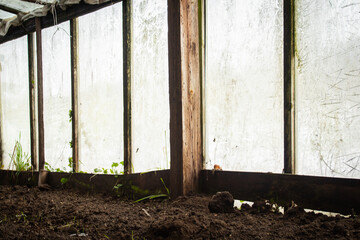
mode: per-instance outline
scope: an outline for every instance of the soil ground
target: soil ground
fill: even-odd
[[[268,207],[257,204],[252,207],[244,204],[241,210],[236,210],[231,213],[210,213],[208,206],[211,196],[198,195],[187,197],[181,197],[174,200],[153,200],[136,203],[132,201],[125,201],[109,195],[81,193],[74,190],[63,189],[43,191],[36,187],[30,188],[23,186],[0,186],[0,239],[360,239],[360,218],[356,217],[349,218],[335,217],[328,217],[321,214],[306,213],[299,207],[290,209],[284,214],[272,212]]]

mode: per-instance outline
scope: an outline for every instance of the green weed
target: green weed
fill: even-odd
[[[21,143],[21,133],[19,134],[19,138],[20,139],[16,140],[14,148],[13,153],[11,156],[9,153],[11,160],[9,169],[11,166],[13,163],[17,172],[23,171],[27,171],[31,169],[31,165],[30,162],[31,156],[23,151]]]

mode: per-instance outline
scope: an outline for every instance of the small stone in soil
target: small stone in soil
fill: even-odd
[[[219,192],[212,196],[211,200],[209,202],[208,207],[211,213],[230,213],[234,211],[234,199],[232,195],[229,192],[225,191],[223,192]]]

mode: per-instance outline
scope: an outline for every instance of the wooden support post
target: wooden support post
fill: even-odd
[[[2,132],[3,132],[3,128],[2,109],[1,86],[1,75],[2,69],[1,60],[3,59],[0,59],[0,168],[1,170],[4,166],[3,159],[3,140],[2,142],[3,137]]]
[[[78,27],[78,18],[70,20],[70,32],[71,36],[70,40],[71,50],[71,98],[72,108],[71,112],[72,122],[72,151],[73,169],[74,173],[79,171],[79,133],[78,102],[79,80],[79,68],[78,70],[79,62],[79,50]]]
[[[295,53],[294,32],[294,0],[284,0],[284,18],[283,16],[284,26],[284,173],[295,174],[295,104],[295,70],[294,57]]]
[[[28,41],[28,59],[29,81],[29,97],[30,119],[30,131],[31,153],[31,162],[32,168],[33,170],[37,170],[37,138],[36,115],[36,106],[35,79],[35,48],[34,33],[30,33],[27,37]]]
[[[170,146],[171,152],[170,185],[171,197],[176,197],[198,191],[199,187],[199,176],[202,166],[201,107],[201,87],[199,55],[199,26],[198,22],[199,6],[198,1],[186,0],[168,0],[168,19],[169,75],[170,124]]]
[[[37,57],[37,77],[38,83],[37,81],[38,87],[38,136],[39,140],[38,144],[39,152],[39,171],[44,170],[45,160],[45,150],[44,135],[44,131],[43,100],[43,79],[42,56],[42,44],[41,23],[41,19],[37,17],[35,19],[36,31],[36,35]]]
[[[123,3],[123,66],[123,97],[124,115],[123,119],[124,153],[124,173],[128,174],[132,173],[132,127],[131,120],[132,122],[131,113],[131,97],[132,69],[132,0],[124,0]]]

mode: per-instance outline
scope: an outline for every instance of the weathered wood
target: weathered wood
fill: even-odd
[[[294,56],[295,52],[294,41],[294,0],[284,0],[283,5],[284,3],[284,15],[283,19],[284,31],[284,95],[284,173],[290,173],[295,174],[295,159],[296,155],[295,148],[295,81],[295,71]]]
[[[3,168],[4,164],[3,159],[3,134],[3,126],[2,111],[2,107],[1,88],[1,73],[2,69],[1,60],[0,63],[0,169]]]
[[[102,174],[62,173],[52,172],[48,174],[47,181],[50,186],[57,188],[62,186],[61,179],[65,177],[68,181],[67,184],[72,187],[80,190],[98,192],[105,192],[110,193],[112,192],[122,196],[134,198],[138,198],[161,193],[167,194],[166,186],[169,186],[169,180],[170,170],[162,170],[160,171],[155,171],[144,173],[131,174],[114,176],[115,175]],[[119,185],[119,189],[113,187]],[[164,185],[162,182],[163,179]]]
[[[198,1],[182,0],[168,0],[168,28],[169,80],[170,120],[171,177],[170,182],[171,193],[172,197],[189,194],[198,190],[198,184],[200,171],[202,167],[202,163],[201,110],[201,87],[199,55],[199,42]]]
[[[206,113],[205,82],[205,71],[206,53],[205,49],[206,35],[206,0],[198,0],[199,8],[199,49],[200,83],[201,95],[200,100],[201,98],[200,109],[201,117],[200,121],[201,125],[201,135],[202,139],[201,143],[202,155],[202,170],[204,167],[206,156],[206,123],[205,125],[206,119]]]
[[[65,10],[63,10],[60,8],[56,8],[56,13],[57,19],[56,23],[59,24],[66,21],[98,10],[105,7],[121,2],[123,0],[111,0],[111,1],[96,5],[90,5],[83,2],[83,1],[76,5],[70,6]],[[0,37],[0,44],[9,41],[23,36],[35,31],[35,20],[36,19],[32,18],[22,23],[24,24],[20,26],[16,27],[12,26],[4,37]],[[41,25],[43,29],[49,27],[56,25],[54,21],[53,15],[49,13],[45,16],[41,18]]]
[[[88,192],[112,193],[116,195],[133,199],[137,199],[154,194],[167,194],[169,184],[170,170],[162,170],[160,171],[155,171],[143,173],[123,175],[95,174],[72,173],[58,172],[46,172],[46,180],[43,184],[47,183],[50,186],[54,188],[59,188],[64,187],[63,182],[65,180],[68,187]],[[0,185],[19,185],[38,186],[39,172],[19,172],[7,170],[0,170]],[[114,186],[118,186],[118,188],[114,188]]]
[[[35,54],[36,56],[35,49],[35,40],[34,42],[35,37],[33,33],[32,33],[28,35],[28,57],[29,91],[29,101],[30,123],[30,132],[31,154],[31,161],[32,169],[35,170],[37,169],[37,139],[36,116],[36,104],[35,81]]]
[[[37,186],[38,184],[38,179],[39,173],[34,171],[23,171],[19,172],[15,170],[14,171],[10,170],[0,170],[0,185],[18,185]]]
[[[44,121],[43,110],[44,112],[43,103],[43,78],[42,55],[42,44],[41,23],[39,18],[35,18],[36,22],[36,35],[37,57],[37,70],[38,98],[38,133],[39,165],[39,170],[43,170],[44,169],[45,159],[45,154],[44,131]]]
[[[123,3],[123,67],[123,101],[124,107],[123,116],[124,155],[124,173],[129,175],[132,171],[132,121],[131,108],[131,97],[132,69],[132,19],[132,0],[124,0]]]
[[[73,168],[73,172],[79,171],[79,122],[78,103],[79,81],[79,68],[78,70],[79,62],[79,43],[78,32],[79,34],[78,25],[78,19],[76,18],[71,20],[70,21],[70,32],[71,36],[70,40],[71,52],[71,94],[72,112],[71,110],[72,118],[72,154]]]
[[[233,195],[235,199],[253,201],[260,199],[265,199],[274,201],[283,206],[285,206],[293,201],[300,206],[310,209],[327,211],[347,214],[351,214],[353,208],[356,213],[360,213],[360,179],[352,179],[321,177],[305,176],[286,174],[258,173],[244,172],[217,171],[213,172],[210,170],[203,170],[201,174],[201,187],[202,193],[213,194],[219,191],[228,191]]]

